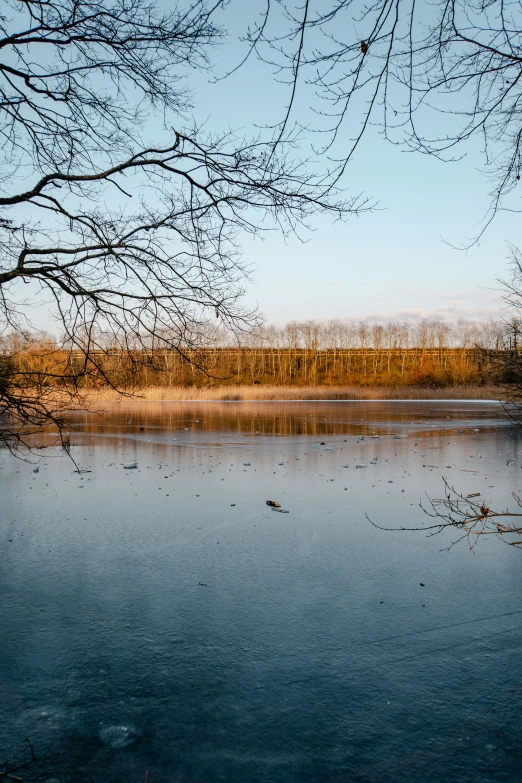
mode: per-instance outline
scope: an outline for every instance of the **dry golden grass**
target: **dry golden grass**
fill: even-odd
[[[499,400],[505,398],[505,391],[499,386],[460,386],[440,388],[412,387],[371,387],[349,386],[334,387],[320,386],[285,386],[259,385],[245,386],[227,386],[207,388],[189,387],[149,387],[136,392],[133,398],[154,401],[231,401],[296,400],[427,400],[431,399],[436,400]],[[113,401],[129,399],[112,390],[87,393],[87,398],[92,402],[98,400]]]

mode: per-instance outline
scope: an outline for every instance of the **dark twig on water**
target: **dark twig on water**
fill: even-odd
[[[0,780],[14,781],[18,783],[23,779],[13,774],[14,773],[26,769],[36,761],[33,745],[28,738],[25,738],[21,744],[16,750],[13,755],[0,764]],[[29,758],[27,757],[29,753]]]
[[[488,506],[485,501],[475,500],[477,493],[467,496],[458,492],[444,477],[445,497],[432,499],[428,497],[429,507],[427,508],[420,502],[420,506],[424,513],[437,521],[433,525],[413,527],[386,527],[376,524],[366,515],[369,522],[378,529],[390,531],[418,531],[427,532],[429,537],[440,533],[447,528],[454,528],[462,532],[461,536],[451,544],[449,548],[462,539],[466,537],[472,550],[480,536],[493,535],[498,537],[510,546],[522,548],[522,524],[511,520],[522,517],[522,498],[513,491],[512,495],[520,511],[515,513],[509,510],[501,511],[496,511]]]

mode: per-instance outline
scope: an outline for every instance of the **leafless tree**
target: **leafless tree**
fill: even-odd
[[[0,314],[2,330],[29,336],[34,330],[34,307],[46,303],[60,333],[60,347],[83,352],[83,365],[59,373],[52,392],[41,373],[16,379],[9,355],[2,358],[0,369],[0,415],[5,423],[0,439],[12,443],[28,425],[33,429],[50,422],[63,427],[63,411],[77,400],[82,378],[89,374],[107,383],[93,350],[102,349],[109,339],[128,349],[170,347],[180,352],[197,345],[212,323],[240,332],[257,325],[260,316],[242,305],[243,288],[248,271],[240,256],[241,236],[270,230],[297,231],[315,212],[327,212],[337,220],[368,206],[358,198],[346,199],[335,187],[329,174],[298,158],[298,133],[245,138],[232,132],[205,132],[191,121],[190,76],[197,70],[210,69],[209,51],[225,34],[213,21],[222,0],[191,0],[168,11],[148,0],[4,0],[0,20]]]
[[[476,241],[519,182],[521,170],[522,106],[522,8],[518,0],[423,0],[376,0],[368,4],[362,0],[280,0],[267,2],[244,36],[245,57],[257,56],[271,66],[279,80],[288,82],[288,101],[276,130],[276,139],[283,138],[293,124],[304,123],[321,134],[322,148],[337,160],[340,175],[372,125],[378,124],[386,140],[448,162],[464,155],[476,136],[491,183],[491,204]]]
[[[267,0],[262,14],[245,35],[246,56],[256,55],[274,68],[278,78],[288,83],[288,102],[276,131],[276,139],[283,138],[291,126],[302,123],[303,111],[311,109],[324,152],[336,160],[340,177],[372,125],[378,125],[384,137],[393,144],[449,162],[464,156],[469,148],[480,148],[490,187],[490,206],[475,237],[466,246],[477,242],[501,208],[520,213],[516,190],[520,182],[522,163],[522,5],[516,0],[436,0],[427,3],[414,0],[335,0],[325,3],[320,0]],[[522,400],[522,363],[520,359],[518,327],[512,323],[512,346],[502,369],[512,382],[512,414],[521,422]],[[519,310],[522,297],[520,253],[516,252],[514,282],[506,286],[508,302]],[[439,516],[450,524],[458,522],[457,507],[449,507],[449,517]],[[481,524],[492,519],[490,511],[486,516],[475,515]],[[437,339],[440,344],[446,338],[441,329]],[[310,111],[305,114],[310,127]]]
[[[504,319],[505,342],[507,350],[502,360],[504,374],[509,384],[507,388],[507,401],[506,410],[508,414],[517,424],[522,425],[522,319],[520,313],[522,306],[522,255],[519,249],[512,248],[511,258],[512,262],[511,267],[511,279],[503,281],[504,293],[504,298],[508,308],[509,316]]]

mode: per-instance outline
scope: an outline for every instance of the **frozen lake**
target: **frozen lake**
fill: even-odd
[[[443,476],[465,494],[477,491],[494,506],[508,507],[512,491],[522,492],[522,434],[493,402],[129,403],[114,406],[102,417],[92,414],[78,416],[70,453],[85,472],[78,476],[70,459],[48,439],[31,464],[0,454],[0,685],[1,691],[0,762],[29,737],[38,760],[18,774],[25,781],[143,783],[147,770],[149,783],[491,783],[522,781],[522,683],[519,672],[522,637],[522,553],[489,536],[471,553],[465,541],[446,551],[454,536],[378,531],[365,517],[385,526],[430,524],[417,505],[426,495],[443,496]],[[270,498],[290,513],[278,513],[265,504]]]

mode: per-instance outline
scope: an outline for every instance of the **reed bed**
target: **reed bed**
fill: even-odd
[[[437,388],[408,386],[380,387],[342,386],[335,387],[319,386],[239,385],[234,387],[228,386],[219,386],[202,388],[178,386],[166,387],[149,387],[136,391],[131,399],[157,401],[221,401],[318,400],[407,400],[502,400],[507,396],[503,387],[488,385],[475,386],[467,385]],[[104,390],[86,393],[89,401],[121,401],[130,398],[113,390]]]

